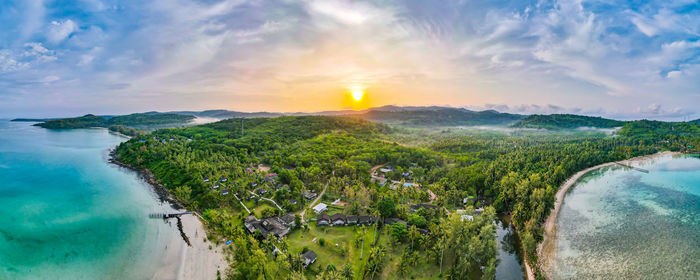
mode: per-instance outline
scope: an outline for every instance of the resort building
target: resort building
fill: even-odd
[[[319,213],[321,213],[327,210],[327,205],[324,203],[319,203],[319,204],[313,207],[314,212],[318,214]]]
[[[301,254],[302,259],[304,268],[305,267],[307,267],[315,262],[317,258],[317,254],[312,250],[309,250]]]

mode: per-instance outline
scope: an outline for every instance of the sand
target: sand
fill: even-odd
[[[209,280],[216,279],[218,270],[223,275],[228,265],[226,262],[222,253],[223,246],[217,246],[209,241],[205,242],[206,233],[201,221],[195,215],[185,215],[181,217],[183,226],[183,230],[188,237],[192,246],[188,246],[178,232],[172,235],[172,238],[167,242],[162,260],[155,262],[159,265],[152,279],[204,279]],[[173,225],[176,221],[172,219]],[[173,227],[176,232],[177,227]]]
[[[604,163],[578,172],[566,180],[560,187],[555,196],[556,198],[555,205],[545,222],[544,227],[543,242],[538,245],[538,254],[539,264],[542,272],[546,272],[547,270],[555,259],[557,241],[556,236],[556,223],[560,207],[566,194],[569,190],[582,176],[591,171],[608,166],[616,165],[618,162],[623,164],[630,165],[635,162],[639,162],[648,159],[660,156],[664,156],[676,154],[677,153],[665,151],[650,155],[641,156],[621,161]],[[534,274],[530,277],[530,268],[526,267],[528,271],[528,279],[529,279],[534,279]]]

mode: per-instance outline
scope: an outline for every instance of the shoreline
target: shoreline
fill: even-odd
[[[630,165],[632,163],[664,156],[682,154],[678,152],[664,151],[652,154],[639,156],[632,158],[618,161],[608,162],[584,169],[576,173],[567,179],[559,188],[555,196],[556,198],[554,206],[544,223],[543,241],[537,245],[538,263],[540,270],[546,276],[547,272],[555,258],[557,241],[556,234],[556,222],[560,208],[567,193],[577,183],[581,177],[590,172],[598,169],[615,165],[619,163]]]
[[[215,244],[207,239],[207,231],[199,214],[194,211],[194,215],[184,215],[179,218],[183,229],[173,228],[176,232],[166,243],[160,259],[153,261],[157,268],[153,272],[150,279],[216,279],[219,274],[223,275],[228,267],[228,263],[223,253],[224,246]],[[134,172],[151,187],[161,202],[167,202],[173,209],[178,210],[186,209],[156,178],[148,169],[137,168],[118,160],[113,148],[109,153],[108,162]],[[187,244],[181,235],[183,233],[188,237],[190,245]]]

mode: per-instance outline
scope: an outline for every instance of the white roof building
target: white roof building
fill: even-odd
[[[321,213],[327,210],[327,205],[324,203],[320,203],[313,207],[313,210],[317,213]]]

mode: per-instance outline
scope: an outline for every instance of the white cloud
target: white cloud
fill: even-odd
[[[46,84],[60,80],[60,77],[54,75],[50,75],[45,77],[40,80],[41,83],[48,83]]]
[[[310,3],[310,7],[312,11],[332,18],[345,24],[361,24],[367,20],[368,16],[367,14],[363,12],[359,3],[354,3],[347,1],[325,0],[315,0]]]
[[[60,22],[58,21],[52,21],[48,31],[47,36],[48,41],[54,44],[57,44],[63,41],[73,33],[79,30],[78,26],[73,20],[68,19]]]

